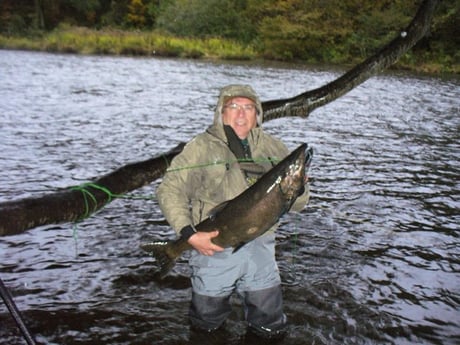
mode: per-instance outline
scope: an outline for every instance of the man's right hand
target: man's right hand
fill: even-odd
[[[216,237],[217,237],[219,233],[218,230],[216,230],[212,232],[201,232],[199,231],[194,234],[188,239],[188,243],[194,247],[200,254],[207,256],[212,256],[216,252],[220,252],[225,249],[215,244],[211,240]]]

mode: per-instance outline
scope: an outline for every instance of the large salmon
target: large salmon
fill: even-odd
[[[279,221],[281,216],[287,212],[303,189],[305,181],[305,167],[310,163],[313,153],[312,148],[306,144],[302,144],[285,158],[265,174],[249,188],[236,197],[218,206],[212,210],[207,218],[195,226],[197,231],[208,232],[219,230],[219,235],[211,240],[216,244],[222,247],[233,247],[237,250],[246,243],[263,234]],[[176,240],[146,243],[141,245],[142,249],[150,253],[157,259],[160,269],[160,274],[163,278],[172,268],[177,258],[185,251],[193,248],[186,240],[180,238]]]

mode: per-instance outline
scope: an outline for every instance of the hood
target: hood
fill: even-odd
[[[263,120],[263,111],[262,107],[261,102],[258,96],[251,86],[247,85],[234,84],[223,87],[220,92],[214,116],[214,124],[218,124],[222,125],[222,110],[223,106],[230,98],[239,97],[244,97],[253,100],[256,106],[257,114],[257,125],[261,127]]]

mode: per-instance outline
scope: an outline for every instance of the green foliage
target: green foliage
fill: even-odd
[[[433,21],[433,29],[431,33],[431,43],[433,50],[440,50],[455,57],[457,62],[460,61],[460,27],[459,23],[460,15],[460,0],[445,0],[441,2],[438,14]]]
[[[20,34],[25,34],[27,31],[27,23],[24,19],[24,18],[18,15],[15,14],[10,17],[8,22],[7,24],[6,31],[8,32]]]
[[[36,47],[37,40],[45,50],[110,54],[151,54],[154,50],[157,55],[188,57],[217,57],[235,59],[262,58],[313,63],[353,64],[361,61],[390,41],[409,24],[422,0],[411,1],[403,0],[185,0],[36,0],[32,1],[0,0],[0,31],[4,47],[16,45],[21,48],[28,40],[20,40],[16,37],[30,37],[30,47]],[[460,0],[441,0],[429,33],[400,61],[399,66],[414,68],[429,64],[431,69],[458,71],[460,56],[460,35],[458,21],[460,14]],[[135,34],[133,30],[143,30]]]
[[[158,17],[157,26],[159,29],[163,29],[173,34],[184,37],[209,37],[216,36],[248,42],[255,37],[255,29],[252,25],[251,18],[246,16],[244,10],[244,1],[241,5],[238,1],[226,0],[177,0],[170,3],[162,9]]]
[[[147,8],[142,1],[143,0],[130,0],[128,4],[128,12],[126,16],[126,21],[130,26],[138,28],[142,28],[145,26],[146,20],[145,13],[146,15],[147,9]]]
[[[102,15],[100,20],[101,26],[105,27],[109,26],[110,27],[122,27],[124,23],[126,14],[128,10],[128,0],[116,0],[110,2],[110,6],[107,12]]]
[[[350,25],[345,25],[337,14],[341,14],[336,7],[324,10],[325,3],[321,1],[321,6],[314,6],[310,1],[285,1],[282,7],[276,6],[276,1],[272,4],[267,4],[259,10],[270,13],[276,10],[277,16],[258,15],[262,18],[259,24],[259,36],[263,43],[264,56],[275,59],[288,60],[302,60],[308,62],[343,62],[344,55],[341,50],[343,44],[351,33]]]
[[[80,19],[85,22],[89,25],[95,25],[97,18],[97,12],[101,7],[101,1],[97,0],[88,0],[84,1],[76,0],[68,0],[67,5],[71,11],[76,11]]]
[[[198,39],[194,38],[190,39],[180,38],[154,32],[148,32],[113,30],[93,30],[81,27],[76,28],[63,25],[56,30],[40,38],[36,37],[32,40],[23,38],[11,38],[0,35],[0,48],[29,49],[68,53],[124,55],[152,55],[187,58],[219,58],[243,60],[256,58],[256,52],[252,49],[233,41],[216,38]]]
[[[349,55],[359,59],[363,59],[373,54],[386,42],[390,42],[411,20],[416,11],[417,7],[406,2],[390,1],[377,1],[371,6],[367,6],[352,24],[354,29],[352,34],[347,38],[346,45]],[[353,7],[348,10],[353,10]]]

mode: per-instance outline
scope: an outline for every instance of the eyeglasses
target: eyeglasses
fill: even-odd
[[[255,110],[256,108],[255,104],[248,104],[240,105],[235,103],[231,103],[229,104],[224,106],[224,108],[228,108],[231,112],[239,112],[237,111],[242,110],[245,112],[250,112]]]

